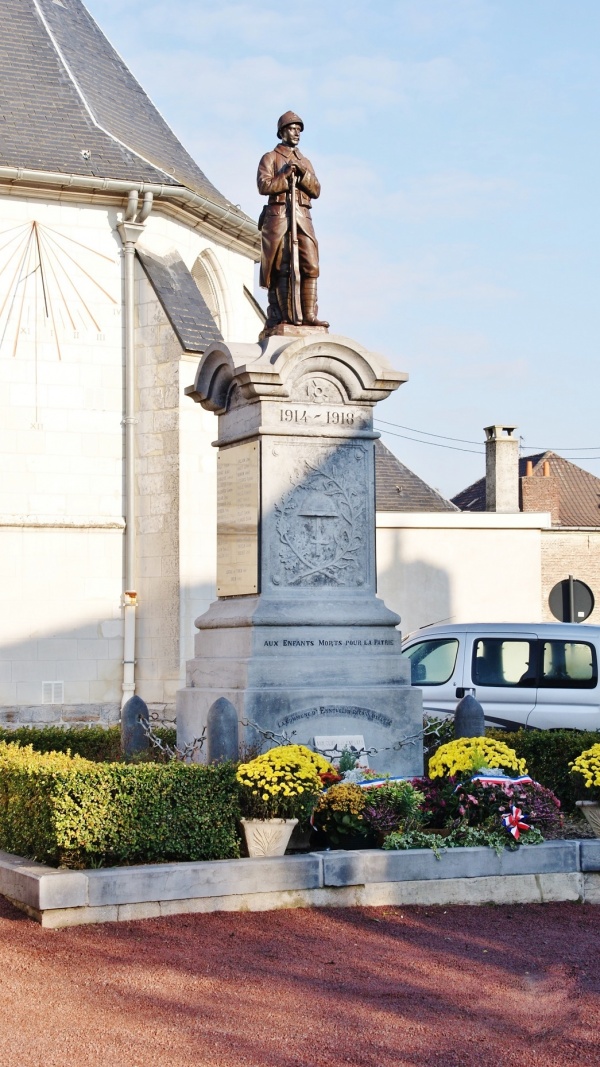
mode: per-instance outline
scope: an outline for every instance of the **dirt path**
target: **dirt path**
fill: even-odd
[[[259,914],[218,914],[44,931],[0,899],[0,1067],[326,1067],[348,1064],[364,1067],[544,1067],[600,1066],[600,909],[578,905],[300,910]]]

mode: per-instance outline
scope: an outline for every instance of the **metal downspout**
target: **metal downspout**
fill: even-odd
[[[136,382],[135,337],[135,248],[152,207],[153,194],[146,191],[142,208],[138,212],[139,198],[138,192],[134,189],[129,191],[127,207],[123,220],[118,227],[124,250],[124,349],[125,363],[124,438],[124,504],[126,526],[125,536],[124,585],[122,602],[124,618],[123,679],[121,708],[135,692],[135,648],[137,593],[135,484],[135,428],[137,423],[135,398]]]

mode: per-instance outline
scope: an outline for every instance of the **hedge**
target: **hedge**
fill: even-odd
[[[0,742],[0,849],[46,863],[76,869],[124,864],[230,858],[239,856],[239,840],[236,828],[240,813],[234,764],[227,763],[208,766],[174,761],[164,764],[98,763],[62,753],[36,753],[32,747]]]
[[[116,762],[121,760],[120,726],[103,727],[95,726],[69,727],[65,728],[58,726],[34,727],[22,727],[12,730],[0,728],[0,742],[15,742],[25,746],[31,745],[36,752],[69,752],[95,762]],[[155,734],[164,742],[175,745],[176,729],[163,727],[154,729]],[[163,763],[165,759],[157,748],[152,747],[146,758]]]
[[[600,732],[593,731],[522,729],[515,732],[509,732],[494,730],[486,730],[486,735],[498,738],[514,749],[518,756],[525,759],[529,774],[543,785],[551,789],[560,799],[563,810],[567,812],[575,812],[575,801],[579,798],[578,787],[569,770],[569,762],[573,760],[585,750],[600,741]]]

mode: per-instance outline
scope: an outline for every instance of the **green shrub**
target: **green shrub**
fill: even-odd
[[[15,742],[25,746],[31,745],[36,752],[67,752],[95,762],[116,762],[121,760],[120,726],[113,726],[106,728],[95,725],[87,727],[78,727],[64,728],[59,726],[33,727],[23,727],[13,730],[0,728],[0,742]],[[164,742],[174,746],[176,733],[175,728],[157,728],[153,731]],[[164,762],[165,758],[158,749],[151,747],[147,758],[157,762]]]
[[[229,858],[240,855],[236,825],[240,815],[234,764],[227,763],[209,766],[172,761],[166,764],[97,763],[61,753],[35,753],[33,748],[0,742],[0,849],[44,862],[76,869],[91,866]]]
[[[583,751],[599,741],[600,733],[591,731],[523,729],[515,732],[488,730],[485,734],[498,738],[515,750],[518,756],[525,759],[528,771],[532,778],[553,791],[561,801],[562,809],[567,812],[574,812],[578,786],[576,781],[570,772],[569,763],[577,758]]]

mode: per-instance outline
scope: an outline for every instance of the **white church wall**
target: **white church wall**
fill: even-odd
[[[198,364],[198,357],[183,357],[180,367],[180,456],[180,501],[179,524],[180,562],[180,668],[182,681],[185,676],[185,662],[194,656],[195,619],[206,611],[216,596],[216,486],[217,450],[211,444],[218,437],[217,417],[189,399],[184,393],[185,387],[193,383]]]
[[[0,532],[0,582],[3,592],[0,620],[0,724],[117,721],[121,689],[122,631],[120,604],[121,584],[122,528],[103,529],[68,527],[1,527]],[[54,683],[50,693],[43,683]]]
[[[122,348],[120,241],[114,230],[116,213],[104,207],[6,197],[0,199],[0,444],[2,475],[0,479],[0,533],[3,603],[0,625],[0,721],[18,723],[105,720],[116,715],[120,693],[120,602],[123,523],[121,474]],[[55,682],[52,694],[43,688],[43,682]]]
[[[0,722],[106,721],[116,718],[121,695],[122,648],[121,597],[123,545],[123,377],[122,246],[116,228],[119,212],[108,206],[0,195],[0,532],[3,609],[0,627]],[[153,704],[171,705],[193,637],[193,620],[213,596],[215,463],[210,417],[182,394],[192,380],[198,357],[184,358],[160,306],[138,264],[139,326],[139,417],[140,614],[139,619],[139,692]],[[253,260],[222,246],[155,209],[147,224],[148,246],[159,253],[176,247],[190,268],[204,250],[217,265],[233,340],[255,340],[261,323],[242,290],[252,288]],[[63,702],[43,704],[42,682],[64,682]]]

